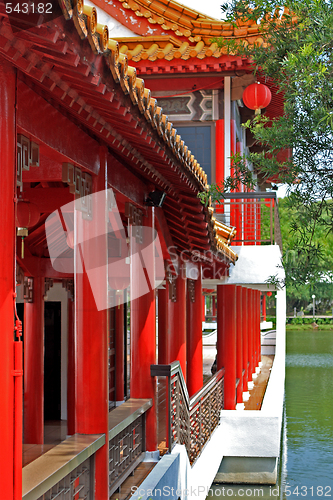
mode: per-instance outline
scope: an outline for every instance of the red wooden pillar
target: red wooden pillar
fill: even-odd
[[[258,366],[261,360],[261,332],[260,328],[261,318],[261,293],[259,290],[257,293],[257,326],[256,324],[257,331],[256,336],[257,334],[257,366]]]
[[[203,364],[202,341],[201,304],[202,287],[201,278],[201,274],[200,272],[197,280],[188,280],[187,307],[187,316],[186,320],[187,326],[187,337],[186,341],[187,347],[187,386],[190,397],[198,391],[203,385]]]
[[[243,401],[242,397],[243,389],[243,326],[243,295],[241,286],[236,286],[236,316],[237,322],[236,329],[237,327],[236,340],[236,377],[239,381],[237,388],[237,403],[242,403]]]
[[[257,362],[258,356],[258,346],[257,337],[258,339],[257,332],[258,312],[259,312],[258,307],[258,291],[254,289],[254,314],[253,331],[254,351],[254,373],[258,364]]]
[[[24,304],[24,411],[24,443],[44,444],[44,277],[34,277],[33,282],[33,302]]]
[[[166,279],[165,287],[163,290],[162,288],[158,290],[158,364],[169,364],[168,347],[168,312],[169,290],[169,286],[168,279]]]
[[[253,339],[253,373],[255,373],[255,371],[257,364],[257,336],[256,332],[257,316],[257,292],[258,291],[254,290],[252,291],[253,295],[253,333],[252,331]]]
[[[248,356],[249,364],[248,381],[251,382],[252,380],[252,376],[254,369],[253,346],[253,327],[254,311],[253,290],[249,288],[248,293],[248,326],[249,324],[248,337],[249,341],[248,342]]]
[[[236,285],[217,285],[217,312],[218,316],[217,327],[217,369],[225,368],[224,385],[224,409],[235,409],[236,401]]]
[[[136,398],[149,398],[153,399],[153,407],[147,412],[146,423],[146,446],[148,451],[152,451],[157,449],[157,426],[155,401],[156,383],[156,379],[150,375],[150,365],[156,363],[156,310],[155,291],[150,285],[145,294],[140,296],[140,281],[148,278],[150,282],[154,282],[154,257],[153,250],[149,260],[152,267],[144,274],[140,258],[134,258],[140,250],[147,242],[144,241],[143,245],[138,244],[133,236],[131,238],[131,250],[132,254],[131,263],[131,295],[139,298],[131,299],[131,385],[131,397]],[[154,227],[154,216],[153,209],[149,208],[148,220],[145,224],[152,228],[151,234],[153,235]],[[146,253],[145,264],[149,266]]]
[[[251,355],[251,378],[252,380],[252,376],[255,371],[256,351],[255,336],[256,314],[256,292],[255,290],[251,290]]]
[[[19,421],[14,421],[14,380],[13,373],[14,367],[13,306],[15,285],[14,278],[15,250],[15,211],[14,207],[15,179],[15,165],[16,161],[15,154],[16,135],[15,124],[15,98],[16,78],[14,70],[10,64],[0,58],[0,127],[1,147],[0,182],[2,189],[1,201],[2,215],[2,236],[0,242],[0,315],[1,319],[0,342],[0,376],[1,398],[0,421],[0,438],[1,448],[0,459],[1,481],[1,497],[11,500],[14,496],[14,484],[16,472],[22,473],[22,447],[20,457],[14,457],[14,433],[15,425],[19,426]]]
[[[248,288],[242,288],[242,346],[243,368],[244,372],[243,381],[243,390],[244,392],[248,390],[248,386],[249,366],[248,348],[249,338],[248,340],[249,322],[248,320],[249,316],[248,311],[249,307],[248,300]]]
[[[185,381],[186,381],[186,278],[182,276],[181,271],[180,273],[175,281],[176,292],[176,296],[175,300],[169,300],[168,309],[168,322],[170,330],[169,341],[169,363],[178,360],[182,370]]]
[[[115,380],[116,402],[120,402],[124,401],[124,335],[124,304],[122,303],[115,306],[115,353],[116,375]]]
[[[71,435],[75,434],[75,348],[74,325],[74,302],[70,299],[68,299],[68,358],[67,381],[67,434]]]
[[[256,315],[256,292],[255,290],[251,290],[252,298],[252,320],[251,324],[252,328],[251,334],[252,352],[252,370],[251,374],[255,374],[256,360],[256,348],[255,335]]]
[[[75,273],[75,322],[76,372],[75,425],[77,433],[86,434],[104,434],[108,437],[108,308],[98,310],[88,276],[87,271],[92,268],[94,262],[98,262],[101,267],[94,269],[94,280],[98,281],[100,297],[107,297],[108,286],[107,273],[105,267],[107,262],[106,207],[102,196],[98,200],[92,196],[92,221],[82,221],[82,229],[87,240],[75,247],[75,256],[76,268],[80,267],[79,262],[83,262],[83,273]],[[109,452],[108,439],[106,439],[106,444],[96,452],[95,463],[95,500],[103,500],[108,499],[109,461]],[[93,181],[93,193],[106,189],[106,149],[101,148],[100,155],[100,173]],[[80,220],[81,214],[77,213],[77,219]]]

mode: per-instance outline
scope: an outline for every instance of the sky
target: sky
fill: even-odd
[[[180,3],[192,9],[217,19],[221,19],[221,7],[220,9],[221,4],[225,2],[225,0],[176,0]]]

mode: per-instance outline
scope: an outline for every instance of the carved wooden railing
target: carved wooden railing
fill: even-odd
[[[220,416],[220,412],[223,408],[224,369],[219,371],[190,399],[188,393],[179,362],[177,361],[169,365],[151,365],[151,375],[160,377],[165,376],[168,380],[168,446],[170,452],[176,443],[185,445],[191,465],[192,465],[199,456],[204,446],[219,423]]]
[[[109,496],[111,496],[134,470],[144,458],[146,448],[145,445],[145,424],[146,412],[152,405],[152,401],[144,399],[129,399],[119,407],[111,411],[109,415]]]
[[[22,495],[23,500],[76,500],[77,498],[89,500],[93,500],[94,496],[95,468],[95,454],[105,443],[105,435],[83,435],[75,434],[50,450],[23,468],[22,473],[23,490]]]
[[[222,222],[228,225],[237,227],[237,234],[233,241],[233,245],[238,245],[251,244],[255,245],[270,244],[278,244],[282,252],[283,251],[278,206],[278,201],[276,192],[243,192],[241,193],[225,193],[223,202],[224,212],[220,213],[218,209],[213,215]]]

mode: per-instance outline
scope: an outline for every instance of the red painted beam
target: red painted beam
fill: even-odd
[[[64,187],[62,188],[32,188],[24,189],[24,198],[37,205],[40,212],[43,213],[51,213],[55,210],[68,203],[73,202],[74,198],[73,194],[69,192],[69,187]]]
[[[41,258],[32,256],[28,256],[28,250],[29,249],[25,248],[25,256],[23,260],[18,254],[17,257],[17,261],[22,269],[23,269],[26,276],[32,276],[41,275],[46,278],[61,279],[69,278],[73,278],[73,273],[65,273],[57,271],[53,268],[51,262],[49,258]]]
[[[38,143],[41,141],[57,151],[61,151],[68,161],[75,163],[94,173],[98,173],[99,169],[99,147],[98,143],[80,129],[51,105],[22,82],[18,81],[18,125],[21,129]]]
[[[52,150],[37,140],[39,144],[40,158],[40,163],[39,167],[31,167],[29,171],[22,171],[22,178],[24,183],[28,183],[41,182],[45,181],[48,182],[62,182],[62,162],[67,161],[66,157]],[[24,130],[21,129],[20,132],[24,134]],[[52,154],[53,158],[51,156]]]

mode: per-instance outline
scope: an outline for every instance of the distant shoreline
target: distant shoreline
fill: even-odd
[[[286,326],[286,331],[301,331],[303,330],[316,332],[317,331],[332,331],[333,334],[333,325],[331,324],[324,324],[318,325],[318,328],[314,328],[311,324],[304,324],[300,325],[288,324]]]

